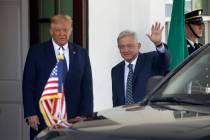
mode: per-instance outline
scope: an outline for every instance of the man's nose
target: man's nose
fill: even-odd
[[[65,35],[65,32],[64,31],[60,31],[60,35]]]

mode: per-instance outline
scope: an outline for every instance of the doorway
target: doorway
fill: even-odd
[[[70,15],[73,19],[73,34],[70,40],[71,41],[80,45],[85,48],[88,48],[88,0],[39,0],[35,1],[29,1],[29,10],[30,14],[29,18],[30,24],[30,45],[36,44],[39,43],[46,41],[50,39],[49,29],[50,17],[57,14],[66,14]]]

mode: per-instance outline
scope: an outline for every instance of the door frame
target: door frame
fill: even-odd
[[[73,38],[73,42],[78,44],[82,46],[83,47],[88,49],[88,0],[73,0]],[[30,33],[29,31],[30,38],[29,36],[30,42],[30,46],[34,44],[40,43],[39,36],[39,23],[49,23],[50,21],[50,19],[49,18],[39,19],[39,1],[35,0],[31,0],[30,2],[29,0],[29,18],[30,24],[29,22],[29,27]],[[55,14],[59,14],[56,11],[56,5],[55,8]],[[58,1],[58,0],[54,0],[56,4]]]

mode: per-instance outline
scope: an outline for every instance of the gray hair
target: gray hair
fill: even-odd
[[[133,37],[138,43],[138,40],[136,32],[128,30],[125,30],[123,31],[118,35],[117,42],[119,42],[119,40],[123,38],[128,36]]]

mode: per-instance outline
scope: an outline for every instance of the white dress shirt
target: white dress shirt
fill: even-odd
[[[156,47],[159,52],[161,53],[165,53],[165,47],[162,43],[162,46],[157,48],[158,47]]]
[[[67,65],[68,71],[69,69],[69,60],[70,62],[69,57],[69,52],[68,43],[67,43],[63,46],[64,50],[63,50]],[[59,50],[60,46],[57,44],[56,43],[52,38],[52,40],[53,44],[56,57],[57,58],[58,53],[59,55]],[[58,62],[58,59],[57,60]]]

